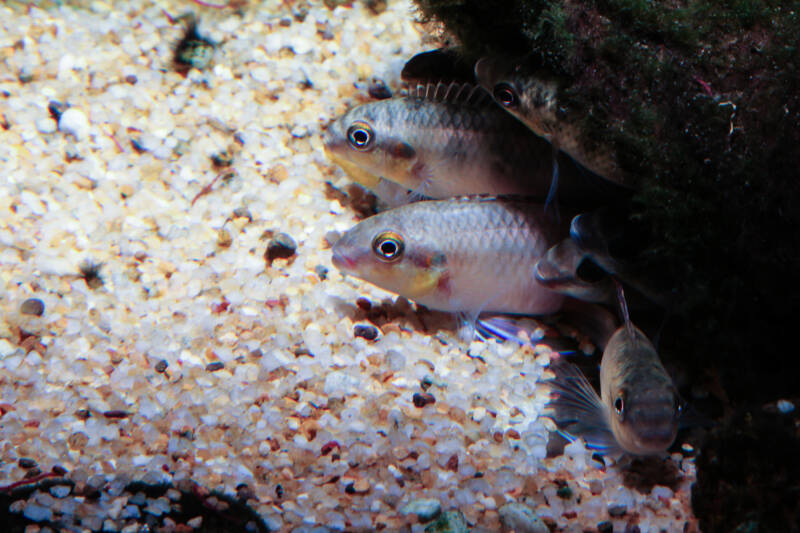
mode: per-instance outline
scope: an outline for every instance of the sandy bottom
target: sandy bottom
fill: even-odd
[[[373,75],[396,89],[404,60],[427,46],[409,2],[393,0],[378,15],[359,2],[333,9],[316,2],[266,2],[235,9],[204,8],[191,3],[134,2],[86,2],[84,7],[26,8],[17,3],[0,5],[0,452],[0,485],[46,478],[52,483],[11,504],[11,514],[54,528],[134,531],[145,518],[165,532],[202,528],[201,522],[170,517],[181,491],[158,496],[124,490],[130,480],[187,488],[187,483],[233,495],[256,512],[248,528],[306,531],[320,524],[331,530],[499,530],[540,531],[545,525],[566,531],[682,530],[695,527],[688,500],[695,462],[678,454],[630,469],[599,465],[579,442],[568,446],[563,456],[547,459],[548,422],[537,417],[548,397],[540,382],[552,351],[459,341],[451,317],[430,312],[339,273],[330,264],[330,243],[357,220],[346,176],[326,160],[321,149],[321,128],[351,105],[364,99]],[[218,44],[208,69],[176,73],[171,59],[186,22],[170,20],[192,9],[198,15],[200,35]],[[654,466],[663,473],[643,483],[641,471]]]

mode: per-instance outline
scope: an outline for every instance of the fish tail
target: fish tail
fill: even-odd
[[[609,425],[607,409],[591,384],[576,366],[567,362],[558,360],[549,365],[555,376],[546,382],[551,387],[551,399],[546,406],[545,415],[555,422],[560,433],[571,441],[581,437],[589,448],[605,454],[615,453],[620,448]]]

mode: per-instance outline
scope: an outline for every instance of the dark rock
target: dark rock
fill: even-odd
[[[276,259],[288,259],[295,255],[297,247],[295,240],[292,237],[285,233],[277,233],[269,242],[265,254],[265,258],[268,264],[270,264]]]
[[[164,358],[156,363],[155,368],[156,372],[161,373],[165,372],[168,366],[168,363]]]
[[[206,371],[211,372],[215,372],[220,370],[224,368],[224,364],[223,362],[217,361],[218,362],[213,362],[208,364],[206,367]]]
[[[20,307],[20,312],[23,314],[35,316],[42,316],[44,312],[45,308],[44,304],[41,299],[35,298],[29,298],[22,303]]]
[[[354,337],[361,337],[369,341],[373,341],[378,338],[379,333],[377,328],[373,326],[369,325],[354,325]]]
[[[415,393],[412,398],[413,404],[418,408],[422,408],[427,405],[435,403],[435,398],[432,394],[428,393]]]
[[[18,459],[18,464],[21,468],[25,469],[29,469],[33,468],[37,466],[37,462],[35,460],[28,458],[24,458],[24,457]]]

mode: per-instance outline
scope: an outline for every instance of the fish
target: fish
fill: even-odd
[[[532,274],[536,263],[552,244],[565,236],[565,227],[556,224],[544,214],[542,203],[514,197],[470,196],[416,202],[385,211],[364,220],[345,232],[332,248],[332,263],[341,271],[412,300],[431,309],[459,313],[473,322],[480,312],[538,315],[556,312],[561,306],[564,296],[541,285]]]
[[[654,346],[642,331],[631,323],[619,327],[611,337],[603,352],[600,368],[600,396],[580,370],[570,363],[558,362],[551,366],[556,377],[548,381],[553,395],[547,407],[548,416],[554,420],[562,433],[572,437],[582,437],[589,448],[610,455],[625,453],[638,456],[663,454],[676,439],[681,410],[680,398],[674,383],[662,364]]]
[[[551,142],[555,148],[566,153],[579,164],[601,177],[633,190],[637,185],[635,177],[621,168],[616,157],[614,147],[600,139],[590,139],[583,135],[579,114],[567,112],[561,101],[560,95],[566,85],[564,80],[542,68],[529,58],[515,60],[499,56],[480,58],[475,65],[475,74],[479,84],[488,91],[499,105],[526,125],[537,135]]]
[[[418,85],[408,96],[366,103],[355,107],[331,123],[325,134],[324,145],[329,157],[349,172],[357,168],[355,179],[370,188],[380,177],[395,182],[423,197],[439,199],[463,195],[516,195],[544,199],[549,192],[554,160],[550,144],[498,107],[483,89],[464,83]],[[561,154],[559,164],[561,178],[560,199],[564,205],[578,207],[593,206],[619,198],[620,189],[576,166],[568,157]]]
[[[537,263],[535,269],[535,275],[538,282],[551,289],[582,301],[598,303],[609,303],[614,301],[615,292],[613,282],[606,272],[594,265],[587,252],[581,249],[571,238],[567,238],[550,248]]]
[[[603,351],[600,367],[600,392],[599,396],[580,368],[564,359],[564,353],[558,353],[548,368],[555,376],[545,382],[550,387],[550,399],[545,408],[544,416],[554,421],[559,433],[569,440],[583,439],[588,448],[605,455],[616,456],[627,454],[638,456],[657,455],[664,453],[674,442],[678,429],[684,422],[682,402],[672,379],[661,362],[655,346],[642,331],[630,321],[621,288],[618,292],[624,317],[622,326],[605,308],[592,304],[583,304],[579,307],[564,308],[571,316],[570,321],[586,327],[581,327]],[[532,344],[543,337],[538,329],[525,330],[529,325],[521,321],[500,317],[486,317],[479,320],[480,329],[502,338],[523,344]]]
[[[615,206],[599,208],[593,211],[576,215],[572,220],[570,226],[570,238],[581,251],[598,267],[629,287],[635,290],[634,297],[641,295],[647,300],[663,308],[670,308],[675,298],[674,281],[668,264],[663,260],[657,263],[645,259],[646,252],[653,240],[651,233],[643,223],[629,219],[629,210]]]

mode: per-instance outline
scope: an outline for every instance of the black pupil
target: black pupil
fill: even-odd
[[[495,93],[495,97],[498,101],[504,105],[511,105],[515,103],[516,97],[514,91],[506,85],[501,85],[496,88]]]
[[[393,256],[397,251],[397,244],[392,241],[384,241],[380,246],[380,251],[384,256],[389,257]]]
[[[618,397],[615,401],[614,405],[616,410],[619,412],[621,412],[623,408],[623,399]]]
[[[357,129],[352,132],[352,138],[354,143],[359,146],[364,146],[369,141],[369,136],[368,132],[363,129]]]

